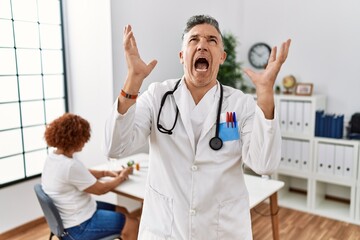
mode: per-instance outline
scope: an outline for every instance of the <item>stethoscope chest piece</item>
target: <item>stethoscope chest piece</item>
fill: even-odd
[[[211,139],[209,143],[209,144],[211,148],[211,149],[216,150],[222,149],[221,148],[223,144],[222,140],[218,137],[216,136],[212,138]]]

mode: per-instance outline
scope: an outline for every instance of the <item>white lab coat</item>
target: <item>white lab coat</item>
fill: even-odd
[[[185,84],[183,79],[174,94],[167,97],[166,102],[162,110],[160,123],[167,128],[171,128],[174,122],[176,113],[176,105],[179,109],[179,116],[172,135],[161,133],[157,130],[157,120],[161,100],[165,92],[173,90],[177,79],[172,79],[164,82],[151,84],[148,90],[141,95],[133,106],[122,116],[117,111],[117,100],[113,107],[112,113],[106,124],[105,141],[106,155],[116,157],[128,154],[150,141],[148,178],[139,234],[139,239],[163,240],[168,239],[191,239],[195,240],[229,239],[250,240],[252,236],[248,194],[244,181],[242,161],[259,174],[268,174],[275,170],[280,162],[281,136],[278,120],[266,120],[262,112],[255,102],[252,96],[245,94],[238,90],[224,86],[223,99],[221,114],[221,122],[225,121],[225,115],[227,111],[236,113],[240,136],[240,140],[224,141],[222,148],[218,151],[212,150],[209,146],[209,140],[215,136],[217,109],[220,96],[219,84],[216,91],[216,101],[204,122],[202,131],[196,148],[190,118],[186,115],[188,111],[184,93]]]

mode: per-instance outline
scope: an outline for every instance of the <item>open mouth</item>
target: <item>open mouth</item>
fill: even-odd
[[[207,59],[205,58],[198,58],[195,62],[195,67],[196,71],[206,71],[208,69],[209,65],[209,63]]]

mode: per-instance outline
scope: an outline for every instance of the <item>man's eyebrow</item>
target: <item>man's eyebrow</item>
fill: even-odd
[[[188,37],[190,38],[199,37],[201,35],[197,34],[193,34]]]
[[[190,35],[189,38],[200,37],[202,36],[208,39],[217,39],[219,38],[215,35],[207,35],[193,34],[194,35]]]
[[[209,38],[219,38],[215,35],[208,35]]]

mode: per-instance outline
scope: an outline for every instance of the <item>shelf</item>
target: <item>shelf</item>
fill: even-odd
[[[341,219],[354,220],[355,216],[355,188],[353,187],[330,183],[322,181],[315,181],[315,193],[316,191],[314,202],[314,212],[322,215],[334,218]]]
[[[337,176],[333,176],[329,177],[329,174],[323,173],[324,174],[318,173],[315,177],[316,180],[325,182],[340,185],[350,187],[355,187],[355,185],[356,185],[354,181],[348,178],[344,177]]]
[[[314,142],[315,148],[314,146],[315,172],[320,178],[333,183],[336,181],[342,184],[351,185],[356,182],[357,176],[357,166],[358,150],[359,146],[357,141],[342,140],[338,139],[320,138],[315,138]]]
[[[278,180],[283,181],[285,185],[284,186],[279,192],[279,203],[281,206],[302,210],[306,210],[308,207],[309,186],[309,182],[308,179],[304,178],[281,174],[278,173],[276,177]]]
[[[304,96],[294,95],[288,94],[290,95],[284,94],[279,94],[275,95],[275,97],[277,100],[281,100],[298,101],[308,101],[310,102],[319,101],[323,104],[325,104],[326,98],[326,96],[324,95],[320,95]]]
[[[282,191],[282,192],[279,193],[279,205],[283,207],[304,211],[308,211],[307,202],[307,196],[302,194]]]
[[[314,213],[323,216],[338,220],[348,221],[353,222],[350,212],[350,206],[349,204],[337,202],[329,200],[324,200],[320,202],[319,202],[317,207],[315,208]]]
[[[342,139],[333,138],[319,137],[314,137],[314,141],[315,140],[318,142],[333,144],[342,145],[354,146],[355,147],[359,145],[360,141],[360,140],[354,140],[342,138]]]
[[[289,208],[300,210],[339,220],[355,223],[360,225],[360,163],[360,156],[359,152],[360,144],[360,140],[353,140],[319,137],[315,137],[316,113],[319,109],[326,111],[326,96],[322,95],[303,96],[287,95],[275,95],[275,103],[279,116],[282,138],[282,148],[280,166],[274,175],[276,179],[283,181],[285,185],[279,192],[279,205]]]
[[[277,174],[292,176],[302,178],[310,178],[312,175],[310,171],[306,171],[293,169],[282,167],[281,167],[277,170]]]
[[[282,132],[282,137],[285,138],[297,139],[301,140],[305,140],[309,141],[313,139],[313,135],[311,134],[294,133],[284,132]]]
[[[360,223],[360,183],[357,183],[356,201],[355,212],[356,213],[355,216],[356,221]],[[359,159],[360,161],[360,157],[359,155]]]

